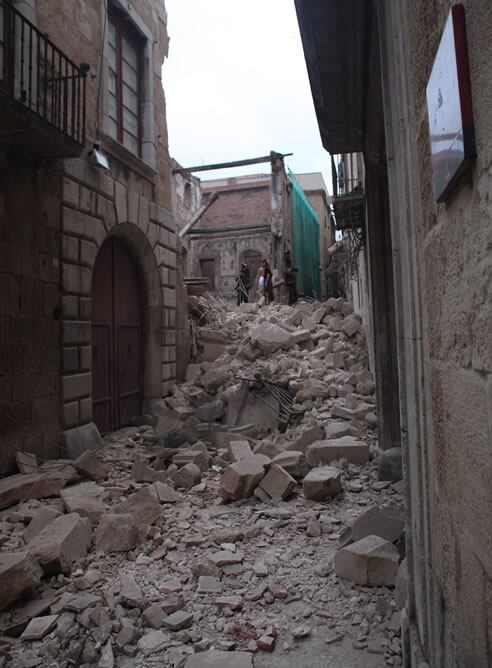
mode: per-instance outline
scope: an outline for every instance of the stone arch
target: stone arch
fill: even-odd
[[[136,225],[129,222],[112,225],[107,232],[102,219],[93,219],[92,224],[81,229],[80,224],[63,233],[63,245],[68,248],[79,244],[78,262],[62,262],[63,303],[62,338],[62,357],[63,363],[61,383],[62,413],[65,446],[70,454],[75,455],[88,447],[93,447],[99,438],[98,431],[93,423],[92,402],[92,314],[91,293],[93,272],[97,256],[105,240],[114,236],[119,237],[125,244],[133,255],[142,279],[143,313],[142,317],[143,333],[142,349],[143,365],[143,407],[144,413],[153,401],[161,398],[163,389],[161,366],[161,344],[163,324],[163,296],[159,266],[149,235]],[[75,237],[75,229],[84,237]],[[80,223],[80,215],[75,222]]]
[[[161,283],[158,265],[150,242],[148,238],[139,227],[131,223],[121,223],[111,228],[107,238],[114,236],[122,239],[133,254],[142,272],[143,292],[144,303],[143,308],[143,376],[144,408],[154,400],[161,397],[161,373],[160,364],[161,354],[162,313],[162,296]]]

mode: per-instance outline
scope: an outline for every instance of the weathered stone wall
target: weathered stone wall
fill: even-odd
[[[492,535],[489,528],[492,514],[490,435],[490,387],[492,366],[490,326],[492,147],[492,125],[490,111],[492,104],[492,43],[484,39],[484,26],[492,26],[492,6],[489,0],[464,1],[477,148],[477,158],[470,171],[453,190],[446,203],[437,205],[433,188],[425,89],[451,4],[448,0],[401,2],[387,4],[381,15],[384,26],[383,54],[386,59],[384,74],[387,116],[387,136],[391,138],[390,191],[392,195],[392,232],[397,280],[396,291],[405,464],[409,486],[407,502],[412,532],[408,544],[411,590],[405,636],[408,665],[417,666],[422,654],[431,666],[489,666],[492,660],[491,627]]]
[[[60,274],[59,258],[60,238],[60,173],[56,166],[50,167],[20,151],[5,153],[0,168],[0,473],[12,469],[15,449],[23,449],[47,458],[58,456],[57,444],[60,436],[60,331],[61,301],[58,287]]]
[[[2,219],[2,278],[7,289],[2,296],[2,339],[12,351],[1,372],[2,395],[15,410],[21,424],[59,440],[61,423],[67,446],[85,436],[92,440],[91,306],[92,274],[98,250],[106,238],[118,234],[132,250],[142,275],[145,288],[143,324],[143,384],[144,406],[168,393],[176,378],[176,238],[171,199],[171,175],[161,69],[168,48],[167,17],[163,0],[135,0],[132,4],[115,0],[111,4],[123,11],[141,34],[143,51],[142,86],[142,157],[135,156],[104,134],[107,106],[106,3],[101,0],[37,0],[30,6],[37,26],[74,62],[88,61],[92,67],[87,79],[87,140],[81,157],[59,162],[55,168],[42,161],[34,163],[28,156],[8,154],[6,171],[10,179],[0,181],[0,215]],[[96,140],[110,159],[110,172],[104,172],[94,167],[89,153]],[[47,444],[36,447],[21,429],[12,446],[44,453]]]
[[[234,297],[235,279],[239,274],[240,266],[245,251],[257,251],[263,257],[271,258],[272,236],[268,226],[264,231],[251,231],[214,233],[200,234],[190,233],[188,243],[188,275],[197,277],[201,275],[200,259],[216,259],[216,292],[225,297]],[[252,276],[252,281],[256,278]]]

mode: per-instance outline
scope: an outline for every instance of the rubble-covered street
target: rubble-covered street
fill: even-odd
[[[401,666],[400,615],[405,585],[396,577],[404,551],[401,482],[378,481],[376,458],[377,413],[362,324],[349,304],[340,299],[310,304],[230,307],[220,299],[193,298],[196,361],[188,367],[187,381],[155,408],[155,414],[136,419],[135,425],[104,436],[104,447],[72,461],[41,462],[20,452],[17,458],[20,474],[0,480],[0,666],[30,667],[41,666],[165,666],[193,668],[358,667]]]

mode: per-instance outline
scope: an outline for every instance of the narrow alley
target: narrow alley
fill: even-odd
[[[0,614],[3,656],[16,666],[54,665],[236,667],[312,666],[369,667],[401,665],[399,607],[404,596],[401,581],[394,590],[403,543],[402,482],[380,481],[375,460],[376,407],[363,327],[348,303],[340,299],[289,306],[246,304],[234,308],[218,297],[196,298],[194,307],[202,311],[198,337],[202,360],[210,355],[209,344],[224,349],[215,361],[190,364],[186,381],[162,402],[156,420],[146,419],[104,437],[104,449],[72,461],[45,462],[39,469],[25,461],[25,474],[0,481],[2,548],[19,556],[0,575],[0,588],[13,598],[26,588],[39,584],[41,574],[26,555],[26,548],[39,562],[46,576],[33,597]]]
[[[0,0],[0,668],[490,668],[492,664],[492,317],[492,0]]]

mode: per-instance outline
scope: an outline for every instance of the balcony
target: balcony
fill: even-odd
[[[86,74],[30,22],[7,0],[0,0],[0,140],[16,147],[21,147],[43,158],[65,158],[79,156],[85,143],[86,91]]]
[[[365,197],[362,183],[357,179],[346,178],[343,173],[336,169],[334,161],[332,156],[332,175],[333,197],[332,203],[334,208],[337,229],[342,231],[349,229],[356,230],[365,226]]]

